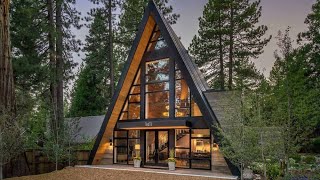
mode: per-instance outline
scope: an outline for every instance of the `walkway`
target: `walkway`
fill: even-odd
[[[185,176],[202,177],[213,178],[217,180],[224,180],[228,179],[233,180],[237,179],[237,177],[228,175],[214,173],[208,170],[187,169],[185,169],[178,168],[174,171],[170,171],[166,169],[143,168],[134,168],[133,165],[80,165],[82,166],[77,166],[75,167],[88,168],[106,169],[115,170],[134,171],[152,173],[167,174],[181,176]]]

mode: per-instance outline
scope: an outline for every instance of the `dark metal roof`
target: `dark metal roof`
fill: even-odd
[[[228,126],[227,122],[230,122],[229,118],[235,118],[235,117],[240,115],[239,113],[241,108],[240,93],[236,91],[211,91],[213,90],[204,92],[205,95],[207,100],[215,114],[222,128],[224,128],[224,126]]]
[[[73,143],[85,143],[90,142],[96,138],[98,134],[102,124],[104,117],[104,115],[100,115],[102,116],[90,116],[84,117],[68,118],[65,120],[75,121],[77,124],[77,126],[72,126],[69,128],[73,128],[75,129],[71,131],[75,133],[74,136]]]

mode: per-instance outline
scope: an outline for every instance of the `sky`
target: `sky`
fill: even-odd
[[[315,0],[261,0],[262,14],[259,24],[268,25],[268,30],[265,37],[271,35],[274,37],[264,49],[264,53],[260,55],[258,59],[251,60],[255,63],[258,70],[264,73],[267,78],[275,60],[273,53],[277,48],[275,36],[276,37],[279,30],[284,31],[289,25],[291,28],[291,36],[294,41],[298,33],[305,31],[307,27],[304,23],[305,17],[311,12],[311,8]],[[209,0],[171,0],[170,3],[173,7],[174,12],[180,14],[180,18],[178,19],[177,24],[173,25],[172,28],[181,39],[182,44],[183,44],[187,50],[193,38],[197,33],[198,29],[198,18],[202,16],[204,6]],[[87,0],[78,0],[76,7],[84,16],[94,6]],[[81,29],[75,31],[76,36],[84,42],[85,37],[88,33],[88,29],[84,27]],[[80,56],[74,55],[75,61],[81,63],[85,53],[80,53]]]

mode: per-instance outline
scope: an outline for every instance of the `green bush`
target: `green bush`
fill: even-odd
[[[276,179],[280,176],[281,172],[279,164],[268,164],[267,167],[267,173],[268,179],[272,179],[272,180]]]
[[[313,139],[311,143],[311,151],[315,153],[320,153],[320,137],[317,137]]]
[[[302,158],[301,159],[301,155],[297,154],[293,155],[290,157],[295,160],[295,163],[300,163]]]
[[[258,162],[254,162],[250,167],[251,170],[256,174],[263,174],[263,163]]]
[[[310,155],[306,156],[303,160],[304,162],[308,164],[312,164],[316,163],[316,158],[313,156]]]

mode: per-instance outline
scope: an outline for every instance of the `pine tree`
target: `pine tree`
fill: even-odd
[[[12,4],[11,16],[12,28],[11,34],[12,38],[14,72],[17,72],[15,78],[17,82],[16,91],[18,93],[18,107],[24,106],[26,113],[29,109],[28,115],[29,117],[25,127],[27,130],[27,136],[32,136],[32,131],[40,131],[35,142],[28,142],[28,144],[34,144],[42,147],[49,141],[44,132],[48,132],[55,140],[55,146],[51,150],[57,147],[63,149],[64,145],[59,136],[64,133],[59,131],[64,131],[64,103],[63,96],[68,93],[65,90],[69,81],[73,76],[72,70],[76,65],[72,59],[72,53],[79,50],[79,42],[71,31],[71,27],[80,28],[79,21],[79,14],[73,6],[75,2],[74,0],[43,0],[39,1],[33,0],[14,0]],[[40,111],[47,116],[37,117]],[[38,124],[43,126],[41,129]],[[47,128],[48,123],[50,128]],[[55,157],[60,160],[60,157]],[[39,118],[45,118],[44,120]],[[40,123],[46,121],[46,123]]]
[[[305,76],[308,72],[308,49],[302,47],[295,49],[292,48],[289,32],[290,28],[289,27],[283,35],[280,31],[278,37],[278,44],[280,52],[281,53],[275,52],[276,60],[275,64],[270,74],[271,90],[268,96],[271,109],[267,109],[271,114],[269,123],[282,128],[282,135],[284,142],[284,157],[288,171],[289,163],[289,157],[294,154],[299,152],[303,146],[307,144],[310,136],[315,130],[319,116],[319,113],[317,109],[319,103],[314,99],[317,98],[317,89],[309,85],[309,80],[307,76]]]
[[[261,10],[260,1],[251,2],[248,0],[242,0],[238,1],[232,0],[209,0],[203,12],[203,17],[199,18],[199,28],[198,35],[194,37],[189,49],[195,60],[205,74],[205,76],[210,86],[214,88],[224,89],[226,81],[228,84],[228,90],[241,85],[236,81],[237,77],[243,76],[245,80],[247,75],[249,83],[243,85],[250,87],[256,80],[261,81],[261,75],[254,67],[250,60],[258,57],[263,51],[263,47],[270,41],[271,37],[265,38],[261,37],[267,32],[267,27],[263,25],[257,26],[258,21],[261,15]],[[245,73],[245,72],[249,74],[240,75],[240,73]]]
[[[15,109],[15,101],[13,77],[12,61],[11,56],[10,32],[9,30],[10,26],[9,19],[9,10],[10,2],[9,0],[8,0],[1,1],[0,6],[0,61],[0,112],[5,111],[6,111],[10,113],[14,113]]]
[[[109,31],[105,31],[108,27],[108,23],[106,21],[108,15],[101,9],[96,9],[92,15],[94,19],[92,24],[90,26],[89,34],[86,38],[86,46],[83,48],[86,52],[86,57],[84,60],[84,64],[80,71],[79,75],[74,87],[74,91],[72,97],[72,102],[69,116],[73,117],[80,116],[100,115],[103,114],[110,101],[110,93],[111,89],[110,86],[107,86],[107,82],[109,81],[110,63],[108,54],[109,50],[108,37],[109,39]]]

